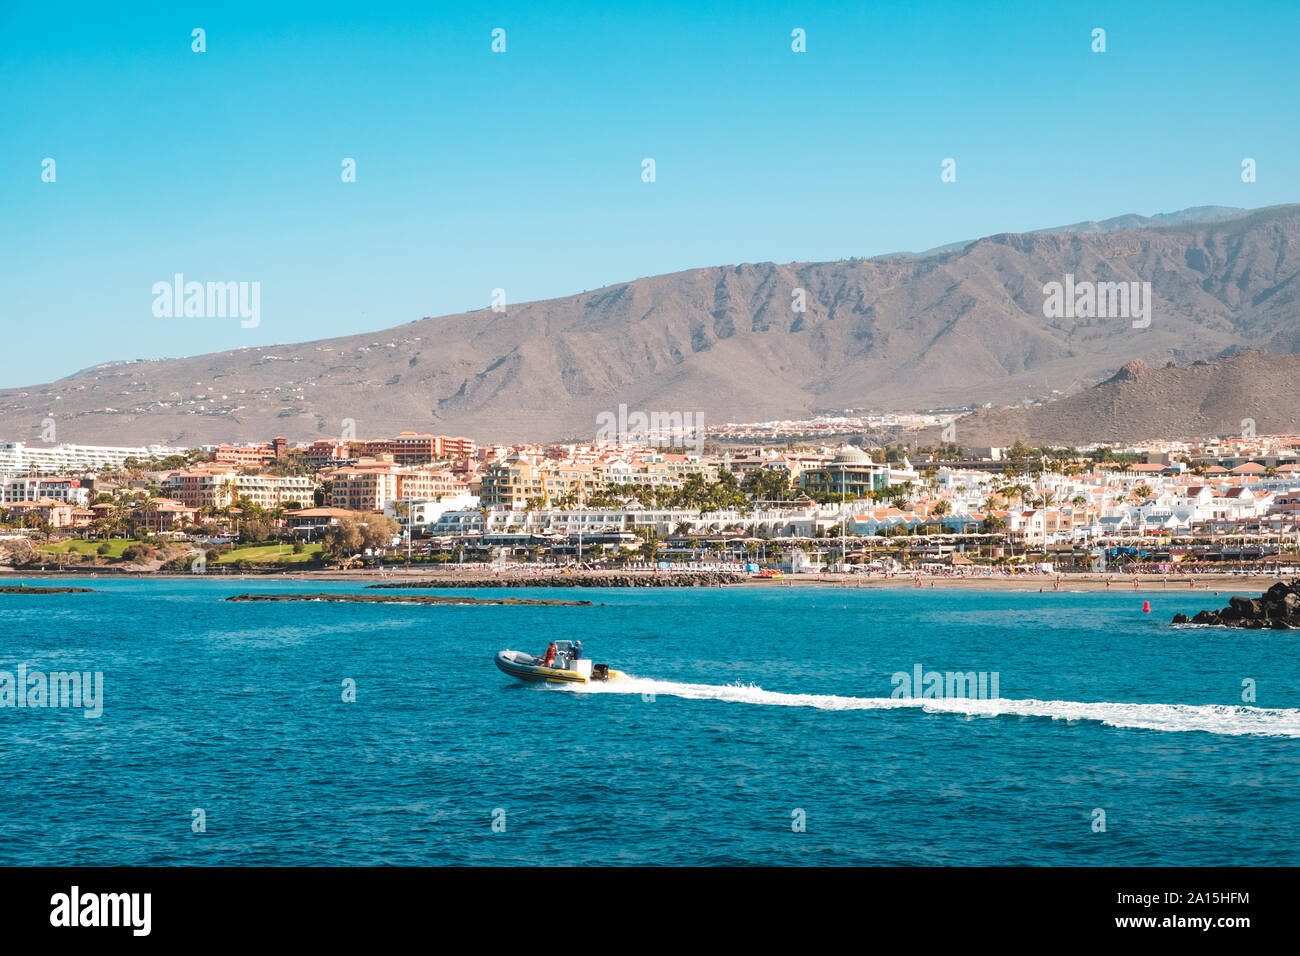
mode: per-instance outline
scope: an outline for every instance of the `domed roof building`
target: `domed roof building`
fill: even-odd
[[[859,448],[851,445],[843,447],[832,461],[831,465],[838,465],[842,464],[853,466],[869,465],[873,464],[871,457]]]
[[[824,467],[805,470],[801,476],[801,485],[811,491],[829,492],[841,500],[867,497],[872,491],[884,488],[889,482],[890,469],[887,464],[874,462],[869,455],[861,449],[853,446],[844,446],[834,458]]]

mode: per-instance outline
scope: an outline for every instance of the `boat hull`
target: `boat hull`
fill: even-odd
[[[590,675],[577,670],[564,669],[545,666],[539,658],[522,652],[505,650],[497,653],[494,659],[496,666],[504,673],[528,683],[583,684],[622,677],[622,673],[600,665],[591,669]],[[608,676],[601,677],[602,672]]]

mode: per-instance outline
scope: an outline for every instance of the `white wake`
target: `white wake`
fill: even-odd
[[[633,678],[609,682],[565,686],[556,689],[580,693],[609,693],[663,696],[773,706],[807,707],[833,711],[918,709],[927,713],[944,713],[987,718],[1005,716],[1049,718],[1062,721],[1093,720],[1114,727],[1176,732],[1199,731],[1215,734],[1300,738],[1300,708],[1269,709],[1246,706],[1004,699],[853,697],[833,695],[784,693],[765,690],[755,685],[712,685]]]

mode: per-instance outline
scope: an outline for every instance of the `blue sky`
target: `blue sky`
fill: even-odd
[[[642,276],[731,262],[824,260],[925,248],[987,234],[1209,204],[1256,207],[1300,200],[1298,9],[1290,4],[948,3],[691,4],[271,4],[31,5],[0,0],[0,320],[7,347],[0,388],[44,382],[103,361],[191,354],[377,330],[419,318],[485,307],[498,286],[512,302],[564,295]],[[152,285],[179,272],[191,280],[261,282],[261,324],[250,329],[229,318],[154,318]],[[1257,160],[1258,182],[1241,183],[1241,158]],[[939,181],[943,158],[957,159],[957,182]],[[357,160],[357,182],[340,181],[343,158]],[[206,53],[191,52],[192,28],[206,29]],[[806,30],[807,53],[791,52],[791,30]],[[491,52],[491,30],[506,29],[506,53]],[[1106,29],[1106,53],[1090,51],[1093,28]],[[655,158],[657,182],[642,182],[642,158]],[[41,182],[44,158],[56,159],[56,182]]]

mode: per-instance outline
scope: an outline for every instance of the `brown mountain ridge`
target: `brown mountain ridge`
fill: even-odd
[[[1153,369],[1140,359],[1128,363],[1109,379],[1089,389],[1041,406],[979,411],[957,420],[955,442],[966,447],[1007,446],[1018,440],[1032,446],[1074,446],[1097,442],[1135,443],[1155,439],[1189,440],[1273,434],[1300,434],[1300,355],[1275,355],[1251,349],[1214,361]],[[926,437],[939,441],[938,429]]]
[[[1290,205],[1152,227],[994,235],[936,255],[809,263],[744,263],[649,277],[563,298],[408,322],[382,332],[188,357],[100,365],[48,384],[0,391],[0,437],[37,442],[46,416],[56,419],[58,440],[91,443],[202,443],[285,435],[296,441],[338,435],[348,418],[363,437],[407,429],[465,434],[484,440],[544,440],[595,436],[597,415],[626,403],[631,409],[702,412],[706,424],[803,417],[820,410],[871,408],[900,410],[990,402],[995,405],[1078,391],[1107,377],[1135,356],[1154,366],[1214,358],[1247,348],[1290,354],[1300,350],[1300,206]],[[1043,286],[1070,274],[1080,280],[1150,282],[1154,307],[1149,328],[1135,329],[1127,319],[1045,318]],[[796,289],[806,291],[806,312],[791,309]]]

